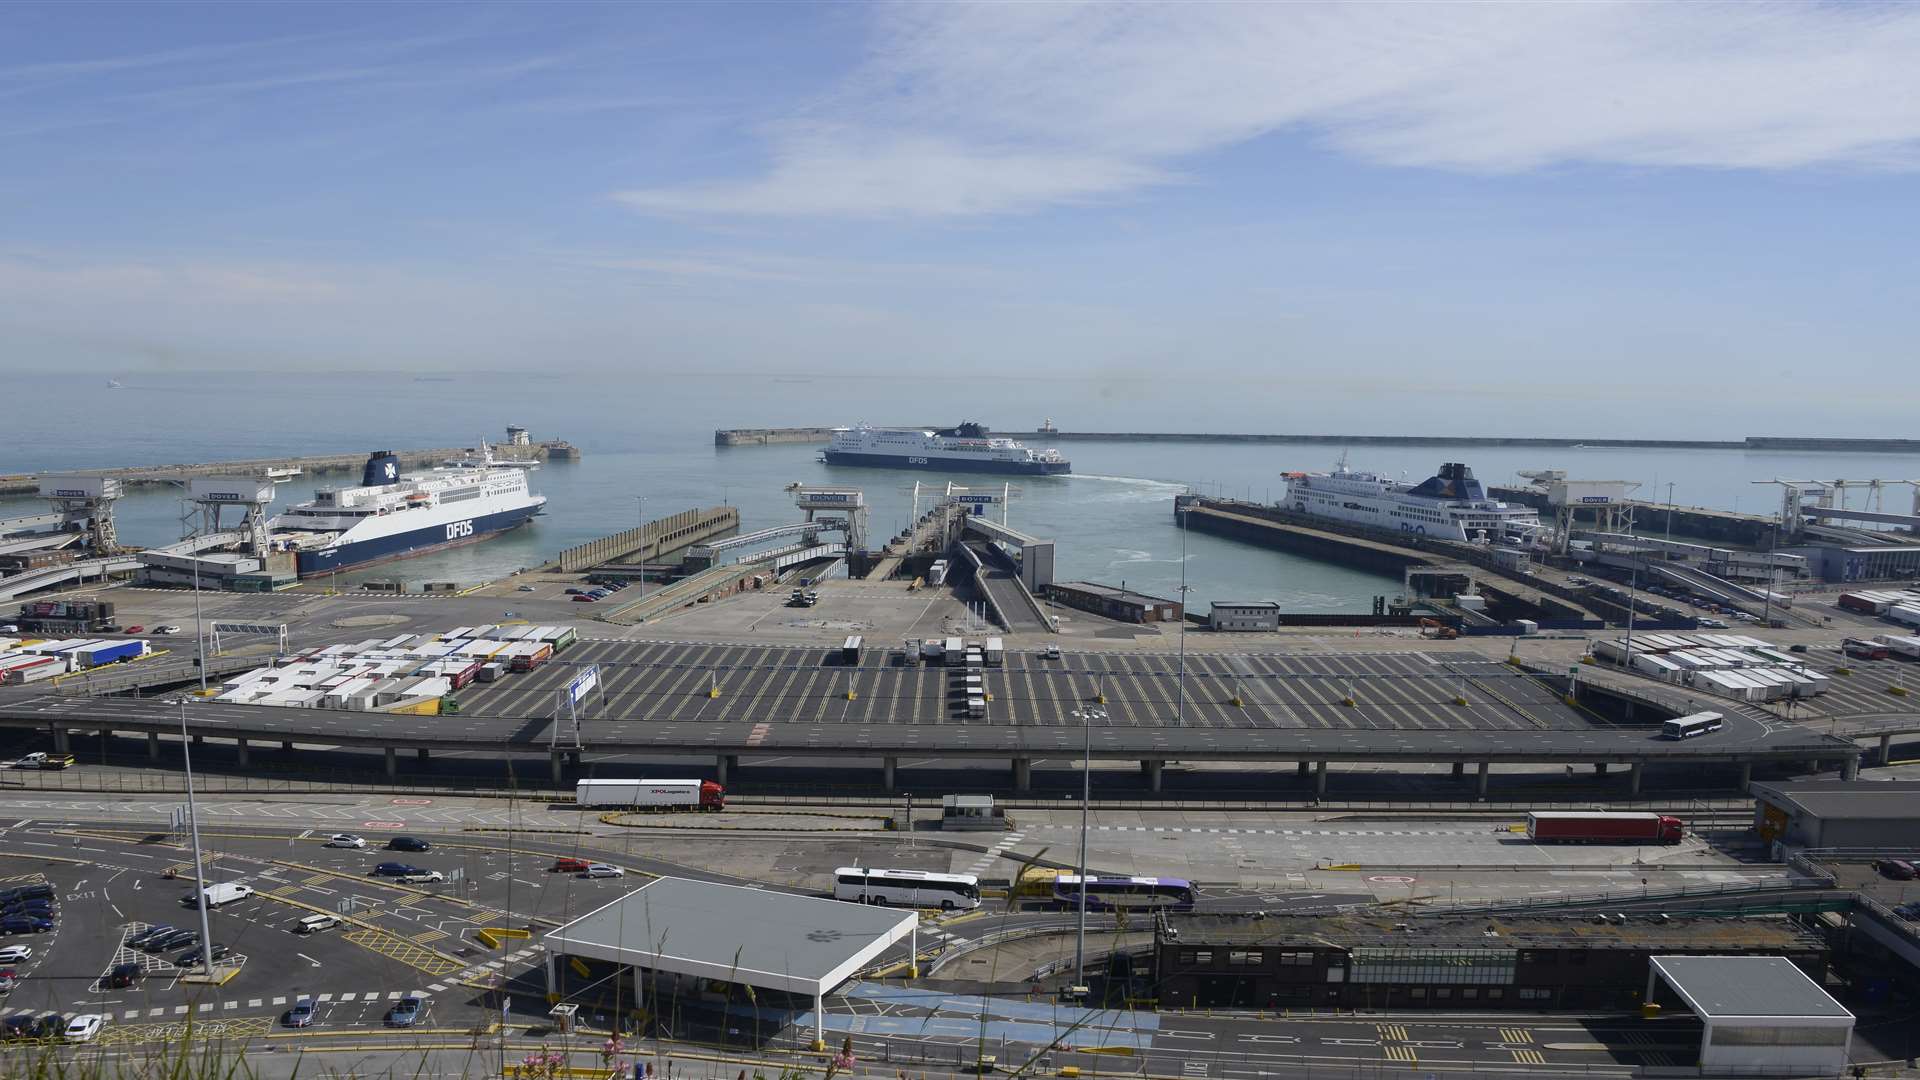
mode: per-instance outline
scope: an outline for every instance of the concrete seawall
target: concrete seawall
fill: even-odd
[[[739,518],[737,507],[725,506],[712,508],[692,509],[562,551],[550,567],[565,572],[578,572],[616,560],[633,557],[642,562],[658,559],[665,554],[691,546],[738,528]]]
[[[1375,446],[1457,446],[1535,448],[1608,448],[1920,454],[1920,439],[1876,439],[1751,436],[1736,440],[1635,439],[1547,437],[1216,433],[1023,431],[993,432],[996,437],[1012,438],[1036,446],[1060,442],[1091,441],[1182,443],[1275,443]],[[825,443],[831,441],[832,427],[720,429],[715,432],[716,446],[765,445],[787,443]]]
[[[369,451],[202,463],[63,470],[45,475],[96,475],[117,478],[129,486],[183,482],[194,477],[255,474],[267,469],[298,469],[307,474],[360,470],[367,460]],[[495,458],[513,461],[577,461],[580,451],[564,441],[525,445],[493,444]],[[433,467],[468,454],[468,448],[447,447],[394,451],[404,469]],[[0,475],[0,495],[37,494],[42,473]]]

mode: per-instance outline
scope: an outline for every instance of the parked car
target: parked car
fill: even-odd
[[[0,969],[0,993],[6,993],[12,991],[18,983],[18,976],[15,969]]]
[[[169,624],[163,624],[155,628],[153,633],[159,635],[165,635],[169,636],[178,634],[182,631],[180,626]]]
[[[165,924],[152,926],[128,938],[126,944],[131,947],[140,948],[149,940],[175,932],[178,928]]]
[[[63,1031],[64,1040],[71,1043],[83,1043],[91,1041],[99,1032],[105,1021],[105,1017],[100,1014],[82,1014],[69,1019]]]
[[[342,848],[361,849],[367,847],[367,841],[363,838],[353,834],[342,833],[333,835],[326,841],[324,846],[331,848]]]
[[[377,865],[370,873],[374,876],[400,878],[423,872],[421,869],[404,863],[390,862],[384,862]]]
[[[1920,872],[1910,863],[1904,860],[1893,859],[1874,862],[1872,867],[1883,876],[1892,880],[1910,881],[1920,877]]]
[[[573,602],[585,602],[590,603],[597,602],[595,597],[583,593],[577,594],[572,597]]]
[[[51,885],[42,883],[15,887],[0,892],[0,902],[11,902],[16,900],[42,898],[51,899],[54,895],[54,890]]]
[[[1788,651],[1794,653],[1806,653],[1810,650],[1807,645],[1803,643],[1797,643],[1788,646]]]
[[[522,592],[532,592],[536,591],[536,586],[524,584],[517,587],[517,591]]]
[[[31,915],[18,915],[0,918],[0,933],[8,935],[49,932],[53,930],[55,925],[52,919]]]
[[[127,627],[124,632],[128,634],[138,634],[144,632],[145,629],[143,625],[132,625]]]
[[[5,905],[4,909],[0,909],[0,917],[9,917],[22,915],[45,918],[51,917],[52,901],[45,899],[31,899],[14,901]]]
[[[109,988],[121,988],[130,987],[138,983],[143,975],[140,964],[136,962],[126,962],[115,965],[111,970],[104,981]]]
[[[0,949],[0,963],[10,964],[24,961],[29,959],[35,954],[31,946],[21,945],[10,945]]]
[[[178,955],[173,962],[179,967],[197,967],[201,961],[201,951],[197,946]],[[216,943],[210,947],[211,959],[217,962],[231,955],[231,948],[225,945]]]
[[[431,850],[430,842],[418,838],[407,836],[397,836],[390,839],[384,847],[388,850],[414,852],[425,852]]]
[[[183,929],[151,941],[145,946],[145,952],[156,953],[183,948],[199,943],[199,933],[190,929]]]
[[[588,590],[577,587],[569,587],[564,590],[564,595],[575,596],[586,594]]]
[[[8,1016],[0,1029],[7,1040],[21,1040],[40,1037],[39,1020],[30,1014]]]
[[[567,857],[557,858],[550,870],[554,872],[577,873],[586,871],[591,864],[589,860]]]
[[[589,878],[606,878],[623,877],[624,871],[619,867],[602,863],[595,863],[588,866],[581,876]]]
[[[302,1028],[312,1026],[315,1018],[315,1005],[312,998],[303,996],[297,999],[293,1005],[283,1017],[283,1022],[287,1027]]]
[[[399,880],[404,883],[409,884],[444,883],[447,879],[442,872],[422,869],[410,874],[402,876]]]
[[[397,1027],[412,1027],[421,1015],[423,1003],[419,997],[408,996],[397,1002],[388,1012],[387,1023]]]

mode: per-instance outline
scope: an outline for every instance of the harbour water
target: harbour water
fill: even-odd
[[[715,427],[870,421],[877,423],[984,421],[1006,431],[1037,425],[1048,415],[1063,428],[1122,430],[1436,430],[1409,422],[1392,426],[1291,405],[1261,418],[1259,403],[1223,398],[1219,417],[1164,420],[1149,394],[1112,395],[1036,397],[1034,384],[928,384],[926,380],[667,376],[614,377],[485,375],[454,382],[416,382],[409,376],[129,375],[112,391],[96,378],[17,374],[0,377],[0,402],[46,402],[47,408],[8,409],[9,455],[0,473],[469,443],[500,436],[509,422],[528,426],[536,438],[563,437],[583,448],[583,461],[547,466],[533,476],[535,489],[550,497],[546,515],[530,527],[487,543],[368,570],[364,578],[476,582],[544,561],[564,547],[628,527],[646,518],[725,501],[739,507],[747,530],[798,519],[783,488],[793,482],[848,484],[866,490],[876,533],[898,530],[910,518],[913,481],[938,484],[950,477],[819,464],[817,445],[714,447]],[[1172,521],[1172,496],[1183,489],[1262,500],[1279,496],[1284,470],[1327,468],[1340,450],[1326,445],[1072,443],[1073,475],[1017,478],[1008,522],[1020,530],[1057,540],[1059,576],[1099,580],[1173,597],[1180,582],[1182,538]],[[1519,469],[1561,468],[1575,478],[1637,480],[1640,497],[1687,504],[1764,513],[1778,504],[1779,488],[1751,483],[1776,477],[1866,479],[1912,476],[1920,462],[1909,455],[1650,450],[1455,448],[1355,447],[1350,465],[1418,481],[1446,460],[1465,461],[1487,483],[1511,482]],[[1274,599],[1289,610],[1362,611],[1375,595],[1397,592],[1397,581],[1195,534],[1186,538],[1186,580],[1197,610],[1216,599]],[[181,503],[163,488],[141,488],[119,505],[120,536],[131,544],[164,544],[182,535]],[[1550,435],[1519,414],[1481,413],[1482,433]],[[283,487],[278,508],[309,497],[315,482],[305,478]],[[34,511],[33,499],[0,499],[0,517]],[[1911,506],[1912,488],[1894,486],[1884,495],[1889,509]],[[1742,430],[1711,435],[1851,433]],[[1008,478],[954,476],[995,488]],[[90,418],[83,433],[71,427],[76,414]]]

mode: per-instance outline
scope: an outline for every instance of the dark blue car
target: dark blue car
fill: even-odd
[[[0,919],[0,932],[9,935],[52,931],[55,924],[51,919],[31,916],[14,916]]]

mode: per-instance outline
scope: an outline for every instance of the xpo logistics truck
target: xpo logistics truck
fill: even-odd
[[[583,808],[621,808],[718,812],[725,807],[724,788],[716,782],[693,779],[578,780],[576,787],[576,804]]]
[[[1669,844],[1680,843],[1684,832],[1683,822],[1674,817],[1652,813],[1591,811],[1587,812],[1529,812],[1527,823],[1527,837],[1535,842]]]

